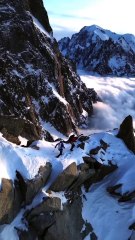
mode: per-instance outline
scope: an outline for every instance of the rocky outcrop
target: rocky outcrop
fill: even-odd
[[[85,164],[81,163],[83,164],[78,165],[78,176],[76,180],[75,178],[75,180],[69,188],[69,191],[75,191],[81,186],[82,186],[85,181],[91,177],[93,177],[95,175],[95,171],[94,167],[93,169],[90,169],[88,164],[84,163]]]
[[[70,240],[80,239],[78,240],[84,239],[82,238],[86,236],[86,233],[81,233],[82,228],[85,223],[83,219],[82,218],[82,201],[80,196],[78,194],[78,198],[75,199],[72,204],[64,204],[62,210],[61,207],[61,203],[60,199],[56,198],[49,198],[45,200],[39,205],[34,209],[33,209],[29,212],[27,214],[26,218],[28,222],[28,225],[30,228],[35,230],[38,237],[42,237],[42,239],[50,240],[52,239],[67,240],[72,239]],[[87,230],[87,235],[91,229]]]
[[[45,8],[44,9],[43,1],[41,0],[28,0],[30,9],[30,11],[33,15],[34,16],[36,17],[46,30],[48,33],[52,33],[52,29],[50,25],[47,12]]]
[[[85,179],[84,184],[86,191],[88,191],[90,186],[94,183],[101,181],[104,177],[116,170],[118,168],[117,165],[115,165],[110,162],[110,164],[108,165],[104,165],[98,162],[94,157],[90,156],[84,156],[83,158],[84,162],[88,165],[91,171],[90,172],[91,174],[87,176],[86,181]]]
[[[12,180],[6,179],[3,178],[2,181],[1,185],[0,198],[0,225],[5,224],[9,224],[16,216],[20,210],[23,199],[22,197],[20,188],[15,184],[14,184]]]
[[[0,132],[2,132],[4,137],[9,141],[20,144],[18,137],[19,136],[21,136],[31,141],[37,140],[40,139],[42,134],[41,128],[38,124],[37,126],[35,125],[31,122],[27,120],[20,118],[16,118],[13,116],[2,116],[1,114],[0,119]]]
[[[26,212],[26,216],[25,216],[28,222],[32,222],[30,221],[36,216],[40,215],[41,213],[46,214],[46,213],[60,211],[61,209],[61,200],[57,197],[53,197],[55,198],[45,198],[42,203],[41,203],[38,205],[33,209],[27,213]]]
[[[83,163],[77,167],[75,163],[72,163],[60,174],[52,184],[49,189],[50,192],[50,190],[56,192],[65,191],[69,192],[70,191],[75,191],[81,186],[82,186],[85,181],[91,177],[95,175],[95,169],[90,169],[88,164]]]
[[[21,195],[23,203],[23,204],[27,205],[31,203],[35,196],[41,189],[44,186],[48,179],[51,173],[52,167],[51,163],[47,162],[45,166],[41,166],[37,174],[33,179],[29,180],[24,179],[24,178],[19,171],[16,171],[16,175],[15,186],[19,186],[18,187],[20,190]]]
[[[14,183],[10,180],[6,179],[2,179],[2,188],[0,192],[0,225],[3,224],[9,224],[15,217],[20,210],[22,205],[30,204],[35,196],[41,189],[45,184],[51,172],[51,165],[52,164],[48,163],[44,167],[40,167],[38,174],[36,175],[34,179],[30,180],[24,180],[23,176],[17,171],[17,178]]]
[[[131,115],[127,116],[121,124],[120,127],[119,131],[117,135],[117,137],[122,139],[128,148],[135,153],[135,140],[133,126],[133,120],[131,116],[129,116]]]
[[[62,191],[64,191],[70,187],[73,182],[77,179],[78,175],[77,167],[75,162],[74,162],[68,166],[57,178],[50,187],[49,190],[57,192]]]
[[[127,192],[123,194],[121,192],[121,188],[123,184],[118,184],[107,188],[107,190],[112,196],[117,197],[118,197],[118,202],[122,202],[133,201],[135,198],[135,191],[129,192]]]
[[[107,188],[107,191],[111,194],[116,196],[120,196],[121,195],[118,190],[122,187],[122,184],[118,184]]]
[[[116,75],[120,76],[127,75],[135,75],[135,68],[134,64],[135,58],[135,36],[130,34],[126,34],[122,35],[114,33],[108,30],[107,30],[95,25],[90,26],[82,28],[79,33],[72,35],[71,39],[67,38],[64,38],[59,41],[59,47],[63,55],[75,62],[77,66],[91,72],[95,72],[101,75]]]
[[[54,215],[50,212],[46,212],[42,213],[41,211],[41,213],[36,215],[35,217],[31,217],[28,222],[30,224],[28,225],[32,227],[31,228],[35,230],[38,236],[42,236],[46,230],[50,227],[55,223],[55,219]]]
[[[37,240],[37,235],[35,231],[33,229],[29,228],[29,230],[24,230],[16,228],[19,239],[20,240]]]
[[[82,124],[82,117],[83,109],[88,112],[89,116],[92,114],[92,102],[98,100],[97,95],[93,89],[87,89],[85,85],[81,81],[79,77],[74,70],[74,68],[69,61],[62,57],[55,39],[50,34],[51,30],[45,8],[44,10],[42,0],[38,1],[26,0],[21,1],[3,0],[1,2],[0,30],[1,34],[0,49],[0,115],[12,116],[15,118],[20,118],[31,122],[38,133],[42,122],[49,122],[59,131],[68,135],[71,131],[75,131],[77,125]],[[37,21],[38,19],[42,25],[42,32],[39,28]]]
[[[78,197],[71,205],[69,204],[63,206],[63,211],[55,212],[55,224],[54,224],[47,230],[43,239],[46,240],[58,240],[56,239],[63,240],[73,240],[77,239],[80,240],[82,239],[81,232],[84,222],[84,221],[82,218],[82,202],[80,197]]]
[[[0,225],[5,224],[9,224],[13,219],[16,215],[20,209],[20,205],[19,204],[16,200],[20,200],[19,199],[17,191],[14,190],[13,182],[10,180],[6,179],[2,179],[2,188],[0,192]],[[16,204],[17,202],[17,206]]]
[[[25,202],[26,204],[30,204],[35,196],[41,189],[46,183],[51,173],[52,167],[51,163],[47,162],[45,166],[41,166],[39,169],[38,173],[35,177],[34,179],[29,180],[26,182],[27,186],[27,189]]]

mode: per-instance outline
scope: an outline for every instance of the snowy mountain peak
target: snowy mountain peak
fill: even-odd
[[[97,25],[90,25],[92,26],[87,26],[83,27],[80,31],[88,31],[89,32],[97,30],[97,29],[105,31],[104,30],[104,29]]]
[[[102,75],[110,74],[113,75],[135,75],[135,64],[134,66],[135,58],[135,36],[131,34],[126,34],[122,35],[114,33],[109,30],[106,30],[96,25],[88,26],[83,27],[80,31],[72,36],[70,42],[68,38],[65,43],[65,39],[61,39],[59,42],[59,47],[63,55],[75,62],[79,68],[87,70],[87,71],[96,72]]]
[[[92,25],[90,26],[86,26],[80,30],[80,33],[85,32],[89,33],[90,34],[95,34],[96,35],[103,40],[108,40],[109,38],[109,37],[103,28],[100,27],[96,25]]]

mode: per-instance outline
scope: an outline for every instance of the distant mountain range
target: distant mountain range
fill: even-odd
[[[72,35],[71,39],[68,37],[62,38],[59,42],[59,47],[63,55],[76,63],[78,68],[84,69],[91,72],[95,72],[101,75],[114,75],[121,76],[125,75],[129,76],[131,75],[135,75],[135,36],[131,34],[126,34],[122,35],[114,33],[108,30],[107,30],[95,25],[90,26],[82,28],[79,33]]]

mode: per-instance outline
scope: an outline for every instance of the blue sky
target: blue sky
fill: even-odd
[[[134,24],[135,20],[134,7],[134,0],[80,0],[82,1],[74,0],[71,1],[67,0],[43,0],[45,6],[48,13],[50,22],[54,32],[54,36],[57,40],[65,36],[70,36],[74,33],[79,31],[83,26],[89,26],[93,24],[99,25],[101,27],[119,33],[131,33],[135,35],[135,29]]]

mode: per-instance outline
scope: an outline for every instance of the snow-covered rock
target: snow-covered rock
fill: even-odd
[[[57,178],[54,183],[50,186],[50,190],[51,190],[55,192],[64,191],[70,187],[73,182],[77,179],[78,175],[77,167],[75,162],[74,162],[68,166]]]
[[[41,133],[42,132],[41,127],[40,127],[25,119],[19,118],[12,116],[6,116],[0,115],[0,131],[7,140],[17,144],[19,144],[22,142],[19,140],[19,136],[21,136],[29,141],[33,142],[32,141],[40,139]]]
[[[43,125],[43,123],[48,122],[61,132],[68,135],[70,132],[75,131],[76,125],[81,124],[83,111],[85,110],[90,116],[92,112],[92,101],[97,100],[97,96],[94,90],[87,89],[85,85],[81,82],[80,78],[76,73],[70,62],[63,58],[58,48],[58,45],[56,41],[52,36],[52,32],[46,11],[43,6],[43,1],[31,0],[16,1],[8,0],[4,1],[2,0],[0,7],[1,14],[0,21],[0,30],[1,34],[0,49],[0,115],[4,115],[13,116],[17,118],[22,118],[28,120],[34,124],[35,128],[40,129]],[[40,140],[42,137],[42,132],[40,132]]]
[[[135,59],[135,36],[131,34],[126,34],[122,35],[114,33],[108,30],[107,30],[95,25],[90,26],[82,28],[79,33],[74,34],[71,38],[64,38],[59,41],[59,47],[63,55],[70,59],[76,63],[78,68],[84,69],[91,72],[95,72],[102,75],[116,75],[120,76],[127,75],[135,75],[135,67],[134,63]]]
[[[43,140],[37,141],[36,144],[39,150],[30,147],[25,148],[6,141],[1,135],[0,138],[1,153],[0,158],[0,166],[1,170],[0,175],[1,179],[6,178],[13,182],[16,177],[16,169],[22,174],[23,178],[31,180],[38,172],[39,166],[44,165],[49,161],[52,165],[52,171],[47,183],[34,199],[32,203],[24,209],[22,209],[12,223],[0,227],[0,240],[7,240],[10,232],[11,239],[18,240],[17,232],[26,239],[34,234],[35,238],[43,233],[42,238],[49,240],[51,236],[54,239],[62,239],[64,233],[65,240],[72,239],[84,239],[97,237],[98,239],[107,240],[119,239],[126,240],[133,234],[130,228],[135,221],[134,207],[135,191],[135,155],[126,146],[122,139],[117,138],[118,130],[111,131],[92,134],[89,136],[82,136],[75,144],[74,150],[70,152],[70,144],[65,142],[65,148],[63,154],[59,159],[55,157],[59,151],[54,148],[54,143]],[[76,163],[78,173],[78,177],[65,192],[59,192],[47,191],[50,187],[67,167],[72,164]],[[111,189],[118,192],[115,196],[107,190]],[[120,198],[127,197],[126,202],[122,202]],[[81,143],[85,143],[83,148],[78,147]],[[34,226],[39,219],[38,225]],[[46,216],[50,216],[47,221]],[[42,223],[44,219],[45,225]],[[68,228],[72,228],[70,232]],[[45,228],[45,233],[42,232]],[[118,186],[117,190],[115,186]]]
[[[20,210],[22,205],[27,205],[31,203],[35,196],[41,189],[45,184],[51,172],[51,164],[47,162],[46,166],[40,168],[37,175],[32,179],[28,180],[29,179],[24,179],[24,178],[17,170],[17,174],[16,174],[18,178],[13,182],[13,181],[8,179],[2,178],[0,197],[0,224],[9,224],[15,218],[17,214]]]
[[[52,166],[48,161],[45,166],[41,166],[39,169],[38,173],[33,179],[26,181],[27,188],[26,195],[25,204],[30,204],[36,195],[45,185],[51,173],[52,167]]]

